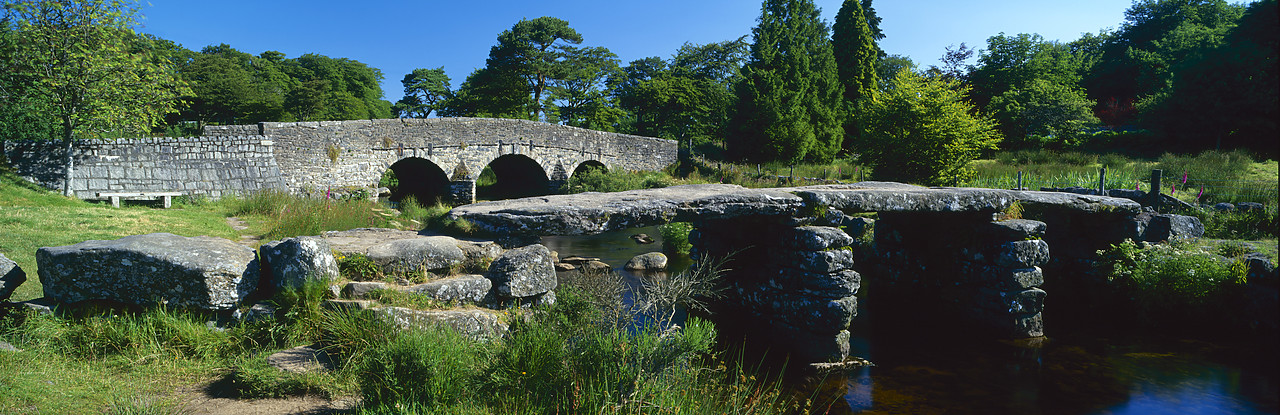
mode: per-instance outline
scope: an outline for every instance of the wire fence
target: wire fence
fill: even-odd
[[[1021,172],[975,178],[967,182],[965,186],[986,188],[1039,190],[1043,188],[1057,188],[1080,187],[1094,189],[1101,187],[1108,189],[1125,189],[1150,192],[1153,181],[1158,180],[1161,193],[1170,195],[1190,203],[1201,204],[1252,202],[1274,207],[1280,197],[1280,185],[1273,181],[1261,180],[1245,180],[1233,178],[1196,177],[1184,173],[1171,177],[1161,175],[1161,179],[1155,179],[1154,172],[1127,170],[1104,171],[1100,170],[1092,173],[1082,172],[1068,172],[1053,174],[1036,174]]]

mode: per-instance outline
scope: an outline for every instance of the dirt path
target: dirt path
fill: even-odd
[[[178,392],[181,401],[180,408],[182,413],[193,415],[228,415],[251,414],[276,415],[293,414],[337,414],[352,413],[357,404],[357,398],[342,398],[331,401],[323,398],[309,396],[278,399],[234,399],[216,396],[209,392],[210,387],[196,387]]]
[[[262,240],[261,236],[241,234],[237,243],[243,245],[253,248],[258,246]],[[227,223],[233,230],[240,231],[244,231],[248,229],[248,223],[242,219],[237,217],[229,217],[225,219]]]

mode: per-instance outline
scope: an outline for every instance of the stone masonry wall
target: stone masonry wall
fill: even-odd
[[[373,185],[392,164],[404,158],[415,157],[429,160],[446,172],[455,171],[460,164],[477,173],[501,155],[516,154],[528,157],[541,165],[549,179],[556,180],[556,172],[571,172],[585,161],[599,161],[609,169],[634,170],[658,170],[676,161],[677,143],[670,140],[605,132],[524,120],[469,118],[436,118],[432,119],[388,119],[322,122],[262,123],[256,126],[228,126],[206,127],[206,134],[256,129],[276,142],[275,154],[287,186],[296,191],[336,187]]]
[[[796,223],[782,223],[775,217],[701,221],[694,224],[695,230],[690,237],[696,259],[728,258],[726,279],[728,289],[718,306],[729,309],[717,314],[738,316],[749,327],[739,328],[755,341],[767,342],[791,353],[793,358],[803,362],[839,361],[849,355],[849,327],[857,311],[857,292],[861,283],[861,276],[853,270],[853,251],[850,246],[854,239],[837,227],[807,226],[795,227]]]
[[[77,141],[73,147],[74,173],[72,188],[78,198],[95,200],[97,192],[119,192],[174,191],[217,198],[225,195],[271,188],[284,188],[284,182],[273,154],[274,142],[263,136],[236,136],[232,137],[148,138],[110,140],[95,139]],[[64,178],[63,165],[64,150],[60,141],[36,141],[32,142],[0,142],[4,153],[19,175],[48,188],[61,190]]]

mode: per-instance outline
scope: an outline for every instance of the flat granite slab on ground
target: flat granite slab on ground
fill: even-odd
[[[1027,207],[1061,209],[1088,212],[1138,213],[1140,204],[1127,199],[1054,192],[1019,191],[996,189],[927,187],[888,182],[862,182],[852,184],[760,189],[750,189],[735,185],[719,184],[687,185],[609,193],[588,193],[535,197],[476,203],[455,208],[449,214],[450,218],[467,220],[487,231],[499,234],[554,235],[582,235],[683,221],[731,218],[745,216],[795,216],[801,212],[826,207],[848,212],[976,212],[1000,212],[1017,202]]]

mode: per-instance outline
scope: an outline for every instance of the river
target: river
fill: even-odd
[[[907,325],[888,320],[878,321],[874,310],[860,309],[851,329],[851,354],[871,361],[876,365],[824,380],[802,379],[788,381],[815,402],[815,412],[854,414],[1117,414],[1274,414],[1280,412],[1275,352],[1259,350],[1256,344],[1179,338],[1082,327],[1055,331],[1051,313],[1046,314],[1047,339],[1032,341],[995,340],[970,335],[962,328]],[[633,289],[638,289],[641,276],[622,270],[622,265],[635,255],[662,249],[658,228],[643,228],[591,236],[543,237],[542,243],[562,255],[594,256],[615,267]],[[646,233],[658,242],[642,246],[629,238],[634,233]],[[688,266],[688,258],[672,258],[673,267]]]

